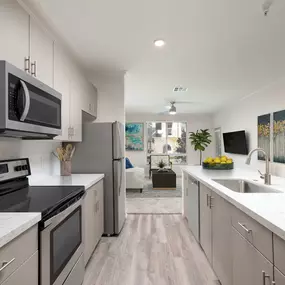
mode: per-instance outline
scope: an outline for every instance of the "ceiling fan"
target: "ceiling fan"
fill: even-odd
[[[177,112],[176,105],[179,104],[193,104],[196,102],[184,101],[171,101],[168,103],[170,104],[164,107],[169,110],[159,113],[160,114],[164,114],[175,115]]]

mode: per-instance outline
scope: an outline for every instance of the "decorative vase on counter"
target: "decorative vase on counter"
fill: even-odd
[[[74,147],[70,144],[65,145],[62,147],[58,147],[56,150],[56,152],[52,152],[55,157],[60,161],[60,172],[61,176],[71,176],[72,165],[71,160],[73,156],[75,149],[75,145]]]
[[[71,176],[72,165],[70,160],[68,161],[61,161],[60,172],[61,172],[61,176]]]

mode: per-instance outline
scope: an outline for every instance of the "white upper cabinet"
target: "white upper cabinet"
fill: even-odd
[[[31,19],[31,34],[30,32],[31,38],[31,74],[36,77],[41,81],[53,88],[54,57],[54,45],[53,40],[48,34],[35,20]]]
[[[69,141],[80,142],[82,141],[82,98],[84,99],[82,91],[74,73],[71,74],[70,87],[70,128],[69,133],[70,137]]]
[[[66,141],[70,139],[69,135],[70,121],[70,83],[69,79],[68,60],[61,49],[55,44],[54,55],[54,88],[62,94],[62,135],[55,138],[55,140]]]
[[[0,33],[1,37],[0,50],[0,60],[5,60],[23,70],[25,69],[25,58],[29,56],[29,16],[18,3],[16,0],[0,0]]]

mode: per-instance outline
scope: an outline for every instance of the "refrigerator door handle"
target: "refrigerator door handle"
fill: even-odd
[[[122,150],[122,146],[121,141],[122,143],[121,138],[122,140],[121,136],[120,127],[120,123],[118,122],[116,122],[117,129],[118,135],[119,147],[119,151],[122,152],[123,148]],[[119,157],[123,157],[123,153],[121,153],[120,152]]]
[[[120,160],[120,177],[119,192],[119,197],[121,195],[121,191],[122,181],[122,160]]]

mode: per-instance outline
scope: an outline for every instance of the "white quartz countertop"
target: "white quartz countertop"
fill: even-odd
[[[85,190],[89,188],[104,178],[104,174],[73,174],[70,176],[51,175],[35,174],[36,175],[31,175],[29,178],[29,184],[32,186],[84,186]]]
[[[223,171],[205,170],[200,166],[185,166],[181,169],[204,184],[216,193],[241,210],[280,237],[285,240],[285,179],[283,178],[272,176],[272,185],[270,186],[264,185],[264,181],[259,176],[258,172],[250,169],[238,169]],[[231,190],[212,180],[217,178],[226,179],[226,178],[246,180],[256,184],[276,189],[283,192],[279,193],[238,193]]]
[[[2,247],[14,239],[18,236],[23,233],[36,224],[41,220],[41,214],[39,213],[0,213],[0,248]]]

